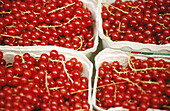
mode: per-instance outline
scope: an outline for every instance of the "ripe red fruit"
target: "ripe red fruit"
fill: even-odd
[[[41,54],[40,57],[33,58],[29,53],[23,54],[23,56],[16,55],[14,61],[15,65],[7,64],[10,66],[0,66],[0,88],[1,86],[0,95],[0,99],[3,101],[0,101],[0,107],[6,110],[10,110],[15,108],[19,108],[23,110],[35,110],[39,109],[46,110],[54,109],[56,110],[60,110],[58,106],[62,109],[70,109],[75,110],[81,108],[88,110],[91,108],[88,102],[88,91],[83,91],[88,89],[88,81],[87,77],[83,77],[81,74],[83,70],[83,64],[75,58],[71,58],[71,59],[66,61],[64,54],[59,54],[57,50],[52,50],[49,57],[46,53]],[[0,51],[1,56],[3,57],[3,53]],[[13,105],[9,102],[13,100]],[[47,104],[50,102],[50,106]]]
[[[73,2],[74,1],[68,2],[60,0],[59,1],[53,0],[49,4],[47,0],[37,0],[35,5],[33,0],[28,0],[24,1],[5,1],[3,6],[2,4],[1,7],[3,9],[1,14],[2,16],[0,23],[0,28],[3,29],[3,35],[0,35],[0,44],[3,45],[18,46],[16,45],[24,46],[51,45],[55,45],[70,48],[77,50],[84,51],[89,48],[92,48],[94,43],[94,38],[88,39],[90,38],[84,38],[83,36],[81,43],[81,48],[79,45],[75,44],[73,46],[72,41],[71,37],[69,41],[65,42],[65,38],[67,38],[73,35],[74,36],[80,36],[81,34],[84,36],[89,32],[93,35],[93,27],[94,21],[92,18],[92,14],[88,8],[83,7],[84,3],[83,2],[78,0]],[[75,31],[73,28],[76,27]],[[64,11],[63,9],[64,6]],[[63,37],[58,37],[61,36]]]
[[[0,59],[4,58],[3,57],[3,52],[0,51]]]
[[[124,40],[125,41],[129,41],[138,42],[146,44],[147,43],[152,44],[156,44],[160,45],[169,43],[169,38],[165,38],[169,36],[169,27],[168,29],[169,23],[168,21],[170,17],[166,16],[166,20],[164,15],[160,15],[160,13],[166,13],[166,10],[168,10],[168,7],[161,1],[154,1],[152,0],[148,2],[144,2],[140,0],[134,2],[130,1],[125,1],[125,3],[120,0],[116,0],[115,2],[108,5],[102,7],[101,17],[103,20],[102,26],[104,31],[103,31],[106,36],[112,37],[112,41],[120,41]],[[113,39],[114,32],[115,33],[120,33],[121,31],[122,35],[123,36],[117,39]],[[151,41],[151,37],[156,35],[160,34],[164,35],[164,38],[160,37],[156,37],[156,39]],[[136,31],[136,28],[139,33],[138,35],[134,34],[135,36],[132,35],[133,31]],[[130,29],[134,30],[129,32],[129,28]],[[162,7],[159,10],[158,7]],[[143,35],[145,36],[140,36]]]
[[[164,109],[161,106],[166,104],[164,99],[162,97],[167,98],[169,94],[168,81],[167,83],[168,79],[167,71],[169,71],[169,68],[166,69],[168,62],[163,59],[156,60],[152,57],[148,57],[148,59],[141,59],[134,56],[130,56],[127,65],[123,66],[117,61],[113,61],[112,64],[108,62],[105,61],[101,63],[101,65],[98,70],[98,77],[96,95],[96,105],[102,109],[106,109],[122,106],[122,107],[130,110],[131,111],[135,111],[139,110],[141,111],[145,111],[149,108],[153,108]]]

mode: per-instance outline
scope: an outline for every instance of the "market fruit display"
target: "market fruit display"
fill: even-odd
[[[129,41],[141,43],[146,44],[156,44],[158,45],[169,44],[170,42],[170,1],[168,0],[135,0],[134,2],[130,0],[131,1],[121,0],[117,0],[113,1],[109,1],[109,3],[105,2],[101,3],[102,7],[102,12],[100,13],[103,21],[102,24],[104,35],[109,38],[110,38],[111,41]]]
[[[82,63],[76,58],[71,58],[67,60],[66,56],[56,50],[52,50],[49,54],[44,53],[37,57],[30,56],[30,53],[26,53],[17,55],[15,55],[13,63],[6,63],[3,57],[3,53],[4,52],[0,51],[0,110],[3,111],[61,111],[70,111],[81,110],[85,111],[90,109],[90,105],[88,99],[89,94],[88,91],[88,84],[89,78],[82,74],[82,71],[85,70]]]
[[[80,0],[0,0],[0,45],[18,46],[36,46],[38,45],[45,46],[49,45],[58,46],[69,48],[76,50],[84,51],[85,50],[94,47],[94,35],[93,26],[94,22],[92,18],[92,14],[90,10],[86,8],[84,3]]]
[[[104,58],[108,58],[105,62],[104,60],[106,59],[99,60],[104,57],[101,56],[103,55],[98,56],[97,61],[98,62],[95,62],[101,64],[98,66],[97,73],[95,80],[96,80],[94,84],[97,85],[93,87],[97,90],[93,90],[93,101],[94,99],[93,104],[97,110],[107,110],[112,111],[123,110],[127,109],[130,111],[145,111],[149,109],[158,109],[168,111],[170,102],[169,100],[170,94],[170,62],[165,60],[164,59],[159,57],[135,56],[133,55],[129,56],[128,60],[126,59],[127,55],[123,54],[121,54],[119,50],[119,54],[117,55],[117,59],[115,59],[117,54],[113,53],[116,56],[108,56]],[[112,53],[109,49],[108,53]],[[106,54],[107,54],[107,52],[102,52]],[[118,109],[113,109],[116,108]]]

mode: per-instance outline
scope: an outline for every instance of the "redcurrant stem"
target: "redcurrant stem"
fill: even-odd
[[[139,81],[142,83],[155,84],[160,84],[158,82],[154,82],[149,80],[150,81]]]
[[[49,96],[50,96],[50,92],[48,86],[48,82],[47,77],[48,73],[46,71],[45,80],[45,85]]]
[[[0,14],[10,14],[11,12],[12,11],[8,12],[0,12]]]
[[[100,77],[98,77],[98,79],[103,79]]]
[[[35,40],[27,39],[33,42],[42,42],[39,40]]]
[[[166,68],[160,67],[149,67],[151,68],[139,69],[131,69],[134,71],[145,71],[153,69],[155,70],[159,69],[166,70]]]
[[[53,25],[45,26],[37,26],[40,27],[46,28],[55,27],[61,27],[62,25],[66,25],[70,23],[72,21],[79,18],[80,20],[81,18],[82,17],[75,16],[72,18],[67,22],[59,25],[57,25],[51,26]]]
[[[19,36],[15,36],[3,34],[1,34],[2,36],[15,38],[19,39],[23,39]]]
[[[83,45],[83,41],[81,37],[77,36],[81,41],[81,43],[80,47],[76,50],[80,50],[81,49]]]
[[[45,32],[43,31],[37,27],[34,28],[43,33]],[[28,24],[29,24],[29,22],[25,22]]]
[[[73,94],[81,92],[88,91],[90,89],[83,89],[85,90],[80,90],[73,92],[70,93]],[[92,87],[92,89],[93,89],[93,88]]]
[[[66,25],[68,24],[75,19],[82,19],[82,18],[75,15],[73,18],[72,18],[67,22],[63,24]]]
[[[130,13],[119,8],[112,5],[111,6],[120,11],[126,14]]]
[[[114,16],[116,14],[113,14],[109,9],[107,4],[106,8],[109,13],[109,14]]]
[[[170,84],[165,85],[168,87],[170,87]]]
[[[168,29],[165,25],[159,22],[155,22],[158,24],[161,26],[162,26],[166,29]]]
[[[87,43],[85,43],[84,45],[86,48],[87,44]]]
[[[0,14],[11,14],[13,12],[10,11],[8,12],[0,12]],[[28,14],[32,12],[29,11],[25,11],[27,12],[19,11],[24,14],[28,13]],[[41,14],[39,13],[33,12],[35,14]]]
[[[3,5],[5,3],[1,0],[0,1]]]
[[[116,83],[112,81],[112,83],[103,85],[97,87],[95,88],[99,88],[111,85],[116,84],[120,84],[125,83],[127,82],[118,82]]]
[[[49,57],[49,61],[56,62],[61,62],[59,63],[64,62],[65,64],[66,61],[54,60],[53,60],[50,58]],[[39,59],[38,57],[37,59]]]
[[[24,14],[29,13],[27,14],[32,13],[29,11],[25,11],[27,12],[19,11]],[[41,14],[39,13],[33,12],[35,14]]]
[[[41,13],[33,12],[35,14],[39,14]],[[25,12],[28,13],[32,13],[30,12]]]
[[[41,69],[40,68],[36,66],[35,68],[37,69]]]
[[[91,41],[96,37],[94,36],[90,39],[88,40]]]
[[[116,94],[117,90],[116,83],[113,81],[112,81],[115,87],[114,96],[114,101],[116,101]]]
[[[166,15],[170,15],[170,13],[166,13],[162,14],[159,14],[165,16]]]
[[[46,28],[50,28],[53,27],[51,28],[56,27],[61,27],[63,25],[61,24],[62,25],[57,25],[51,26],[53,25],[45,26],[37,26],[39,27]]]
[[[20,77],[14,76],[12,77],[15,78],[19,78],[20,80]]]
[[[114,71],[120,75],[120,74],[124,73],[128,73],[130,71],[125,71],[121,72],[117,71],[115,67],[114,67],[113,71]]]
[[[71,6],[75,4],[75,2],[71,4],[69,4],[66,6],[61,7],[53,10],[47,13],[49,14],[55,12],[59,10],[61,10],[70,6]]]
[[[131,104],[132,100],[127,100],[128,103]]]
[[[83,77],[84,77],[84,73],[80,76]]]
[[[19,45],[18,44],[19,50],[21,55],[22,63],[25,63],[25,61],[23,57],[23,53],[22,52]]]
[[[12,67],[14,65],[7,65],[4,67],[9,68],[7,67]]]
[[[132,70],[135,69],[134,61],[133,63],[130,58],[129,56],[128,63],[129,65]],[[132,66],[133,64],[133,68]]]
[[[127,5],[128,7],[133,8],[138,8],[138,4],[137,6],[133,6]]]
[[[100,102],[100,100],[96,98],[96,101],[99,102]]]
[[[19,36],[14,36],[10,35],[0,34],[5,37],[10,37],[18,39],[23,39],[23,38]],[[39,40],[35,40],[27,39],[33,42],[42,42]]]
[[[72,83],[74,82],[70,76],[70,75],[67,70],[65,65],[65,61],[54,60],[53,61],[50,57],[49,60],[54,62],[58,62],[62,63],[64,70],[67,76]]]
[[[34,28],[43,33],[45,32],[43,31],[37,27]]]
[[[108,32],[108,30],[104,30],[106,31],[106,37],[109,37]]]
[[[48,88],[51,90],[57,90],[61,88],[64,88],[64,86],[60,87],[58,87]]]
[[[160,41],[157,42],[161,45],[162,45],[162,42]]]
[[[170,106],[165,105],[162,107],[170,109]]]
[[[135,70],[135,66],[133,62],[132,63],[132,64]]]
[[[131,64],[132,62],[130,58],[131,58],[131,55],[128,59],[128,63],[130,68],[133,70],[134,70],[134,69]]]
[[[170,39],[170,36],[166,37],[166,41],[168,39]]]
[[[140,10],[139,5],[135,6],[126,5],[131,8],[136,8],[140,11],[138,12],[137,13],[138,15],[141,11],[141,8]]]
[[[13,78],[17,78],[20,79],[22,77],[14,76],[13,77]],[[29,79],[28,79],[28,81],[34,81]]]
[[[40,58],[39,57],[35,57],[34,59],[39,60]]]
[[[64,61],[60,62],[63,64],[63,67],[66,74],[69,79],[72,83],[74,82],[67,71]]]
[[[126,81],[131,83],[139,88],[142,92],[142,93],[146,94],[146,92],[136,83],[135,83],[129,79],[127,78],[123,78],[118,76],[119,78]]]
[[[118,82],[116,83],[112,81],[112,83],[103,85],[96,87],[96,89],[103,87],[108,86],[115,84],[115,85],[118,84],[127,83],[125,82]],[[71,92],[71,94],[80,93],[78,92],[88,91],[90,89],[83,89],[85,90],[80,90],[73,92]],[[91,89],[93,89],[92,87]]]
[[[121,33],[125,33],[125,31],[121,31],[120,29],[121,23],[119,23],[119,32]]]
[[[17,26],[12,25],[10,26],[5,26],[10,28],[13,27],[15,28]]]
[[[22,93],[18,94],[21,96],[26,96]]]
[[[141,69],[136,69],[132,67],[131,62],[132,62],[129,56],[128,63],[129,65],[132,70],[133,71],[137,72],[138,71],[145,71],[153,69],[156,69],[154,70],[159,69],[166,70],[166,68],[160,67],[153,67]]]

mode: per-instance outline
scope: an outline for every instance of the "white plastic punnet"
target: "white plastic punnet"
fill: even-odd
[[[94,0],[81,0],[84,4],[84,6],[88,8],[92,13],[92,18],[94,21],[94,27],[93,25],[94,33],[94,37],[95,35],[94,40],[94,44],[93,48],[88,49],[84,51],[79,51],[81,52],[87,56],[89,59],[91,55],[91,54],[96,51],[97,47],[99,43],[98,42],[98,26],[99,28],[98,24],[99,26],[98,21],[99,23],[98,19],[97,15],[98,17],[97,9],[98,5],[97,7],[97,2]]]
[[[40,57],[41,54],[45,53],[49,55],[51,50],[57,50],[58,52],[59,53],[64,55],[66,59],[67,60],[68,60],[74,57],[78,59],[77,60],[81,62],[83,66],[82,76],[83,74],[83,76],[88,78],[88,101],[90,105],[90,109],[92,110],[91,93],[91,80],[93,68],[93,64],[91,62],[85,55],[81,53],[70,49],[59,47],[51,47],[53,46],[46,48],[48,47],[40,47],[42,46],[33,48],[21,47],[19,47],[15,48],[17,47],[2,46],[1,48],[0,46],[0,51],[4,52],[3,53],[3,59],[5,59],[7,63],[13,63],[14,59],[15,54],[16,55],[20,55],[25,53],[29,53],[31,56],[36,57]]]
[[[166,53],[170,53],[170,44],[161,45],[151,44],[146,44],[134,42],[128,41],[113,41],[108,37],[105,36],[103,30],[102,23],[103,21],[101,16],[102,10],[102,3],[107,4],[105,3],[110,4],[115,2],[115,0],[98,0],[98,5],[97,9],[98,13],[98,18],[96,18],[100,21],[98,22],[99,26],[98,29],[100,38],[102,39],[103,47],[106,48],[110,48],[122,50],[127,51],[138,51],[145,52]],[[121,0],[124,1],[128,1],[126,0]],[[136,0],[131,0],[134,1]]]
[[[89,9],[91,11],[92,15],[92,19],[94,20],[93,23],[94,21],[93,25],[94,39],[93,38],[94,42],[94,46],[93,47],[88,49],[84,51],[77,51],[80,52],[83,54],[85,54],[89,59],[91,55],[91,54],[96,51],[98,44],[98,30],[97,26],[98,27],[97,12],[97,4],[95,0],[80,0],[84,3],[84,7]],[[20,47],[25,47],[29,49],[33,50],[37,48],[41,48],[42,47],[43,49],[47,49],[52,47],[51,45],[47,45],[49,46],[22,46]],[[19,46],[14,46],[12,47],[17,49],[18,47]],[[56,48],[58,48],[58,46],[57,46],[52,46]]]
[[[129,111],[129,110],[122,107],[118,107],[112,108],[114,107],[109,108],[108,110],[102,109],[96,105],[96,95],[97,89],[96,91],[98,76],[98,70],[102,63],[105,61],[110,63],[114,61],[119,61],[117,62],[121,63],[119,64],[124,66],[128,64],[128,60],[129,56],[134,56],[135,58],[143,60],[147,58],[148,57],[152,57],[156,60],[163,59],[166,61],[170,62],[170,56],[154,55],[149,55],[135,54],[127,52],[119,51],[120,50],[116,50],[109,48],[107,48],[98,53],[98,55],[96,55],[95,60],[95,67],[96,71],[94,83],[93,90],[92,98],[92,102],[94,109],[101,111]],[[146,111],[164,111],[162,110],[156,109],[152,109],[150,108]]]

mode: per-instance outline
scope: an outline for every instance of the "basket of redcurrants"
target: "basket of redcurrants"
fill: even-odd
[[[149,55],[135,54],[127,52],[124,52],[107,48],[97,54],[95,58],[96,75],[95,78],[93,90],[92,103],[95,109],[101,111],[101,110],[106,111],[104,110],[115,111],[127,111],[125,110],[134,111],[152,111],[154,108],[154,111],[160,111],[158,110],[168,111],[169,106],[170,88],[170,75],[169,77],[170,71],[170,56]]]
[[[89,56],[93,52],[96,50],[98,43],[97,16],[96,8],[97,4],[92,0],[0,0],[0,45],[15,46],[42,46],[46,46],[48,49],[48,46],[54,46],[63,47],[80,51],[85,54]]]
[[[99,34],[101,39],[102,39],[104,47],[107,47],[117,49],[132,51],[154,52],[165,53],[170,53],[170,6],[170,1],[168,0],[98,0],[98,7],[99,29]]]
[[[48,49],[38,48],[34,50],[26,50],[21,48],[17,50],[14,48],[5,48],[7,49],[0,48],[0,111],[12,111],[10,110],[18,111],[72,111],[79,110],[88,111],[92,109],[91,98],[91,79],[93,66],[91,62],[87,58],[86,56],[73,50],[64,48]]]

